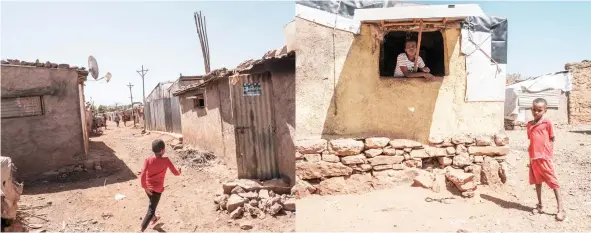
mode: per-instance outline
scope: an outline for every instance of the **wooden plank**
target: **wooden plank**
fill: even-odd
[[[414,68],[415,71],[417,71],[420,52],[422,36],[423,21],[421,19],[420,23],[418,35],[417,49],[415,57]]]
[[[388,27],[389,26],[419,26],[420,24],[427,25],[440,26],[444,26],[444,23],[440,22],[426,22],[422,20],[419,20],[421,21],[417,23],[415,22],[396,22],[384,23],[384,26]]]

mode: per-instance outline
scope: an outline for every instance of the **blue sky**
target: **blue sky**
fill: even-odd
[[[2,2],[2,16],[1,59],[13,58],[31,61],[38,59],[43,62],[48,61],[86,66],[88,55],[96,56],[103,76],[108,70],[114,75],[111,83],[97,82],[87,82],[86,98],[92,97],[95,103],[110,104],[117,102],[125,104],[129,102],[129,91],[126,85],[131,81],[135,100],[141,101],[141,80],[136,71],[143,65],[150,70],[146,76],[146,96],[159,81],[175,80],[182,73],[188,75],[204,73],[201,51],[193,19],[193,12],[201,10],[207,19],[212,68],[226,67],[232,68],[244,60],[261,57],[266,51],[280,47],[284,44],[283,27],[293,19],[295,13],[293,1],[271,2],[220,1],[212,2],[144,2],[136,1],[122,2]],[[562,70],[565,63],[591,59],[591,52],[589,23],[591,19],[591,2],[484,2],[464,1],[455,3],[478,3],[487,14],[506,17],[509,21],[509,52],[508,69],[510,73],[519,72],[527,77]],[[453,2],[431,1],[430,4],[445,4]]]

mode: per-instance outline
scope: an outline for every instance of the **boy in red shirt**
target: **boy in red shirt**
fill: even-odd
[[[149,205],[147,213],[143,220],[141,227],[141,232],[145,231],[151,219],[153,225],[161,218],[154,214],[164,188],[164,182],[166,171],[169,169],[175,176],[179,176],[181,173],[181,169],[177,170],[168,157],[163,157],[165,150],[165,144],[161,139],[157,139],[152,142],[152,149],[155,156],[146,158],[144,164],[141,174],[141,184],[149,198]]]
[[[554,191],[557,202],[558,211],[555,218],[559,221],[564,220],[566,216],[563,207],[558,181],[555,173],[553,159],[553,148],[555,136],[553,130],[552,124],[548,118],[547,120],[544,116],[547,106],[546,100],[542,98],[538,98],[533,101],[532,112],[534,119],[527,124],[527,133],[530,144],[528,149],[530,160],[529,183],[535,185],[538,201],[533,213],[542,213],[541,187],[544,182]]]

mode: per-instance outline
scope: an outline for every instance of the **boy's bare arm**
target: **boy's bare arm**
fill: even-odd
[[[144,165],[141,172],[140,177],[142,188],[146,189],[147,188],[146,177],[147,161],[146,159],[144,162]]]
[[[173,163],[169,160],[168,159],[169,164],[169,168],[172,173],[176,176],[178,176],[182,173],[179,170],[181,169],[177,170]]]

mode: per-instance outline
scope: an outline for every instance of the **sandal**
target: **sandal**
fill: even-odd
[[[155,215],[152,220],[151,223],[153,226],[160,218],[160,216],[156,215]]]
[[[559,221],[564,221],[566,218],[566,214],[564,210],[561,210],[557,212],[556,216],[556,220]]]
[[[533,214],[539,214],[543,213],[543,208],[541,204],[536,204],[536,208],[535,208],[532,210]]]

